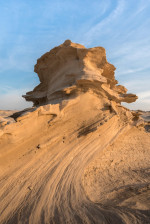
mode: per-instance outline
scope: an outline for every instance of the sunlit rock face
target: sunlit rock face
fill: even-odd
[[[100,224],[140,224],[150,223],[150,205],[149,201],[150,189],[149,167],[150,161],[150,133],[149,112],[132,111],[122,106],[120,102],[134,102],[137,98],[134,94],[126,94],[126,88],[120,85],[118,86],[114,76],[115,67],[107,62],[105,48],[99,47],[87,49],[83,46],[67,40],[65,43],[53,49],[38,59],[35,70],[39,77],[40,83],[33,91],[24,96],[28,101],[32,101],[35,106],[31,108],[27,108],[22,111],[0,111],[0,224],[40,224],[44,223],[61,224]]]
[[[52,103],[57,103],[65,99],[73,98],[83,93],[90,91],[94,93],[100,98],[106,99],[110,101],[114,101],[117,103],[125,102],[129,103],[134,102],[137,98],[137,96],[133,94],[126,94],[127,90],[124,86],[118,85],[114,75],[115,67],[111,64],[107,62],[105,49],[102,47],[86,48],[82,45],[76,43],[72,43],[70,40],[66,40],[64,43],[54,48],[50,51],[46,53],[38,59],[36,64],[34,70],[38,75],[40,80],[40,84],[32,91],[23,96],[27,101],[32,101],[36,107],[37,106]]]

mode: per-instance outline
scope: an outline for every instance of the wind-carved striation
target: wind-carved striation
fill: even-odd
[[[36,64],[34,70],[38,75],[40,80],[40,84],[32,91],[23,96],[27,101],[33,101],[35,106],[56,102],[60,102],[60,101],[69,97],[74,97],[90,90],[90,89],[99,96],[104,98],[104,97],[119,103],[123,102],[127,102],[129,103],[134,102],[137,98],[137,96],[133,94],[127,94],[127,89],[120,85],[115,85],[118,83],[114,76],[115,67],[111,64],[107,62],[105,49],[102,47],[86,48],[79,44],[73,43],[69,40],[66,40],[63,44],[59,46],[54,48],[49,52],[48,52],[38,59]]]
[[[115,67],[106,61],[105,48],[97,47],[88,49],[81,45],[68,40],[44,55],[36,62],[35,71],[39,75],[40,83],[35,89],[24,96],[26,100],[34,102],[34,107],[13,113],[9,122],[6,112],[5,117],[0,124],[0,223],[5,224],[99,224],[130,224],[149,223],[150,217],[150,211],[148,198],[150,181],[147,177],[147,172],[150,161],[148,155],[150,142],[148,126],[143,127],[143,120],[139,115],[122,106],[120,102],[134,102],[138,97],[133,94],[127,94],[126,88],[117,84],[114,75]],[[113,145],[120,137],[121,139],[115,152]],[[92,163],[97,158],[100,153],[98,165]],[[134,196],[134,205],[130,202]],[[144,138],[143,145],[140,140]],[[143,200],[146,205],[142,207]],[[136,172],[140,168],[142,172]],[[133,157],[135,163],[131,162]]]

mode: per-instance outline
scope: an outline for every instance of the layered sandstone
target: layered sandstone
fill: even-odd
[[[34,107],[19,111],[0,111],[0,223],[5,224],[82,224],[102,224],[142,224],[149,223],[150,217],[150,205],[149,201],[150,187],[149,167],[150,161],[149,151],[150,141],[150,113],[132,111],[122,106],[121,102],[133,102],[138,98],[133,94],[127,94],[126,88],[117,84],[114,75],[115,67],[107,62],[104,48],[100,47],[86,49],[84,46],[67,41],[45,54],[37,61],[35,68],[41,83],[32,91],[24,95],[25,99],[34,102]]]
[[[59,102],[70,97],[75,97],[83,93],[87,92],[91,90],[101,98],[106,98],[111,101],[112,100],[118,103],[125,102],[130,103],[134,102],[137,98],[137,96],[133,94],[126,94],[127,90],[124,86],[118,85],[114,75],[115,67],[111,64],[107,62],[105,49],[102,47],[86,48],[79,44],[73,43],[69,40],[66,40],[63,44],[59,46],[54,48],[48,52],[38,59],[36,64],[34,70],[38,75],[40,80],[40,83],[33,91],[29,92],[24,96],[27,101],[32,101],[36,107],[37,106],[46,104]]]

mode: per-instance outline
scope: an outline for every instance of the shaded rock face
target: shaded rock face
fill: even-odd
[[[69,40],[66,40],[63,44],[59,46],[54,48],[49,52],[45,53],[42,57],[38,59],[36,64],[34,70],[38,75],[40,80],[40,84],[32,91],[23,96],[27,101],[32,101],[36,107],[37,106],[52,103],[56,103],[60,102],[65,99],[73,98],[81,94],[86,92],[91,91],[96,94],[100,98],[107,99],[110,101],[112,100],[118,103],[125,102],[130,103],[134,102],[137,98],[137,96],[133,94],[127,94],[127,89],[123,86],[116,84],[118,83],[114,76],[115,67],[111,64],[107,62],[105,49],[102,47],[86,48],[79,44],[73,43]]]

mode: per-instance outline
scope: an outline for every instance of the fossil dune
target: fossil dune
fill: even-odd
[[[32,101],[34,106],[21,111],[0,111],[0,223],[5,224],[42,224],[49,223],[62,224],[69,223],[74,224],[90,223],[123,224],[150,223],[150,116],[150,112],[131,111],[121,105],[121,102],[133,103],[137,99],[136,95],[128,93],[124,86],[119,85],[114,75],[115,67],[107,62],[105,49],[101,47],[86,48],[67,39],[64,43],[48,52],[38,59],[34,69],[40,80],[40,84],[31,91],[22,96],[28,101]]]

